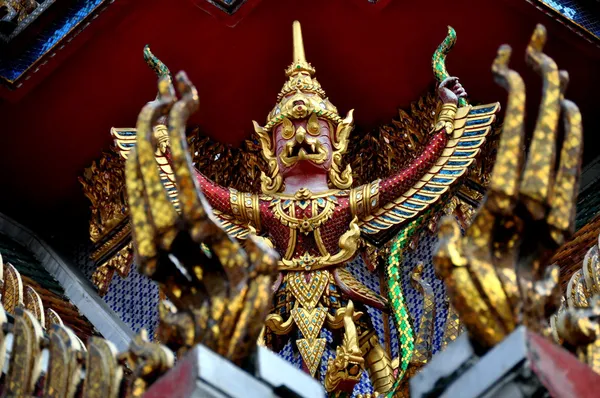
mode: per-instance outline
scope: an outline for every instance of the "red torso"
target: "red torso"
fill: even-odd
[[[326,206],[333,207],[331,214],[319,227],[312,231],[304,232],[295,228],[296,233],[295,246],[291,258],[296,258],[308,254],[312,256],[320,256],[326,254],[321,252],[318,246],[315,232],[320,235],[320,239],[328,254],[336,254],[339,250],[338,242],[342,234],[348,230],[348,226],[352,219],[347,195],[349,191],[333,191],[329,196],[318,196],[316,199],[301,201],[286,197],[282,197],[269,200],[261,200],[260,208],[263,232],[274,242],[275,248],[282,258],[291,256],[287,255],[290,244],[290,237],[294,230],[285,224],[278,213],[283,213],[300,221],[314,219],[313,212],[320,215],[327,210],[318,205],[314,206],[312,202],[317,201],[326,202]],[[305,202],[307,206],[302,206]]]
[[[432,138],[423,152],[403,171],[386,179],[349,190],[333,190],[319,194],[307,192],[303,195],[292,196],[276,194],[272,196],[244,193],[217,185],[198,172],[197,179],[200,187],[216,214],[242,225],[252,225],[259,235],[270,239],[282,260],[296,259],[303,256],[316,257],[332,256],[340,252],[339,241],[343,234],[347,232],[354,216],[359,218],[368,217],[373,210],[392,202],[406,192],[434,165],[441,155],[448,141],[446,131],[441,131]],[[364,192],[365,202],[369,190],[373,190],[373,183],[377,186],[376,200],[369,196],[369,206],[361,207],[351,204],[350,195],[357,201],[356,192]],[[315,224],[306,228],[301,226],[303,221],[311,222]]]

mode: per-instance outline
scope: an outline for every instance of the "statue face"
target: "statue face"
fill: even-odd
[[[331,125],[327,120],[317,118],[314,113],[310,116],[303,119],[295,120],[286,119],[273,130],[274,137],[276,157],[283,177],[301,174],[327,173],[331,167],[332,160]]]

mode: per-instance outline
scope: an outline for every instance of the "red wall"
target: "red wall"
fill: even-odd
[[[446,33],[446,25],[451,24],[458,32],[458,41],[447,62],[449,71],[458,76],[473,99],[479,101],[505,101],[506,94],[492,80],[490,66],[499,44],[508,43],[514,46],[513,67],[522,72],[528,84],[531,121],[534,117],[541,84],[536,75],[524,65],[524,50],[536,23],[541,22],[547,26],[550,38],[546,52],[571,73],[572,83],[567,95],[581,106],[588,133],[594,128],[597,92],[600,88],[599,64],[600,50],[521,0],[501,1],[393,1],[381,11],[372,10],[365,0],[263,0],[234,28],[199,9],[189,0],[155,0],[135,1],[119,0],[112,5],[63,51],[20,89],[11,94],[4,92],[5,101],[0,106],[0,118],[3,122],[3,153],[0,159],[3,193],[0,197],[0,209],[28,224],[46,224],[56,229],[87,224],[86,208],[89,204],[82,194],[77,177],[111,142],[110,127],[133,127],[140,108],[155,96],[155,78],[142,61],[142,48],[146,43],[175,72],[184,68],[198,87],[202,109],[192,118],[208,135],[235,145],[249,135],[253,118],[263,124],[284,81],[283,69],[290,63],[292,50],[291,24],[294,19],[302,21],[308,60],[317,68],[317,76],[332,101],[342,113],[354,107],[358,131],[387,122],[397,114],[397,107],[405,107],[428,89],[433,81],[430,63],[432,53]],[[593,149],[586,152],[586,158],[593,157]],[[63,221],[72,217],[78,221]]]

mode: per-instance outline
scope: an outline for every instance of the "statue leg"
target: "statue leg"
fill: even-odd
[[[361,320],[363,325],[366,324],[359,337],[359,342],[363,358],[365,359],[365,365],[367,369],[374,389],[377,393],[382,394],[389,392],[391,390],[395,380],[393,372],[392,363],[390,357],[380,343],[377,335],[367,315],[364,315]]]
[[[388,393],[392,388],[395,380],[390,357],[378,341],[378,337],[373,327],[370,319],[361,303],[354,303],[348,299],[346,307],[339,307],[328,326],[333,330],[344,328],[342,343],[337,347],[335,360],[330,360],[325,380],[325,387],[328,392],[342,392],[351,393],[355,384],[359,382],[361,376],[357,366],[367,368],[376,395]]]
[[[359,344],[357,329],[355,323],[355,318],[360,317],[362,313],[355,313],[354,309],[354,305],[352,301],[348,301],[347,306],[337,310],[330,325],[336,327],[343,327],[343,336],[342,343],[336,347],[336,352],[335,359],[329,359],[325,379],[325,388],[328,393],[334,393],[333,396],[351,394],[355,386],[360,380],[364,363]]]

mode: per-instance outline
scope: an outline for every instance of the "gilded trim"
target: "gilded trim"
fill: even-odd
[[[284,258],[286,260],[288,260],[292,258],[296,247],[297,233],[298,232],[294,229],[288,229],[288,230],[290,234],[286,252]]]
[[[274,217],[281,222],[281,224],[290,228],[301,232],[307,234],[317,229],[331,218],[335,209],[336,200],[329,197],[325,198],[298,200],[285,200],[277,199],[272,202],[273,212]],[[308,218],[300,219],[296,217],[296,205],[304,209],[309,205],[312,207],[312,217]],[[323,209],[319,212],[317,211]]]
[[[379,207],[380,178],[368,184],[365,184],[356,188],[351,189],[349,197],[350,203],[350,207],[352,215],[361,218],[369,215]]]
[[[354,216],[354,219],[350,222],[348,231],[343,234],[339,240],[339,244],[340,250],[334,255],[329,254],[322,256],[313,256],[307,253],[300,257],[291,259],[285,258],[278,262],[278,269],[288,271],[312,271],[336,265],[339,265],[353,258],[357,251],[360,238],[360,230],[358,226],[358,218]]]
[[[258,195],[247,193],[242,193],[230,187],[230,206],[235,217],[241,222],[248,225],[252,225],[259,233],[261,229],[260,216],[260,208]]]

